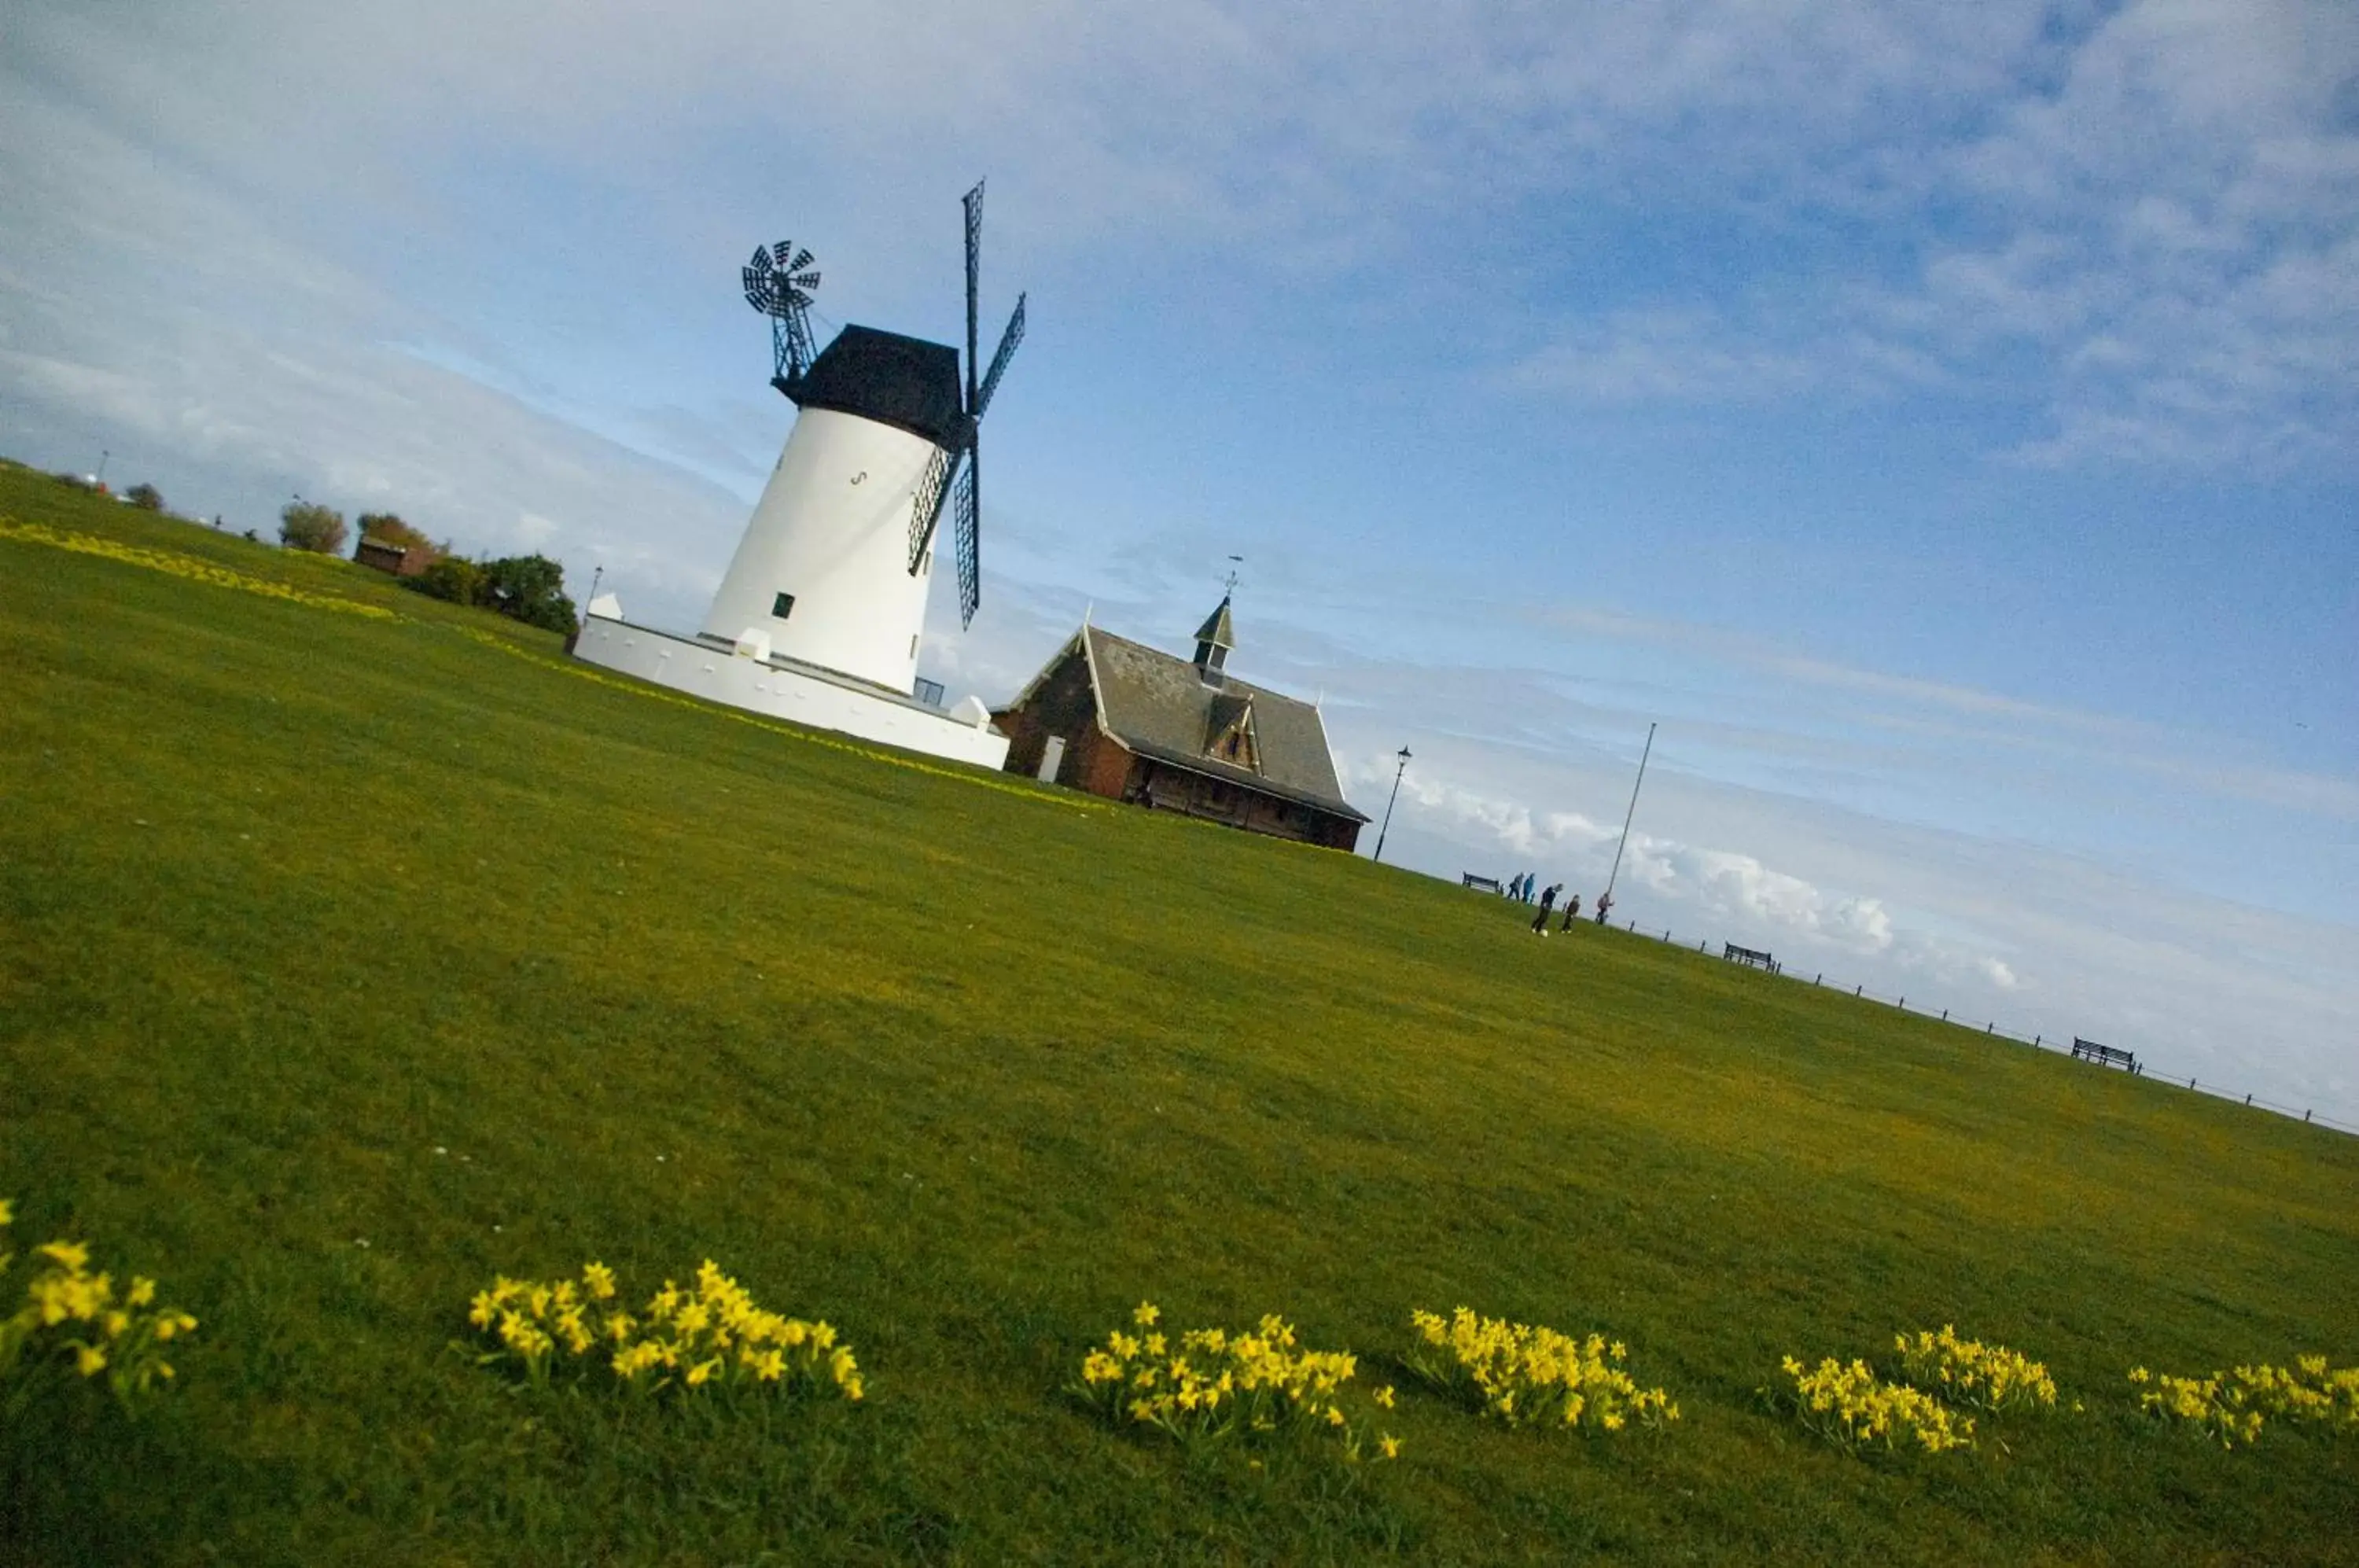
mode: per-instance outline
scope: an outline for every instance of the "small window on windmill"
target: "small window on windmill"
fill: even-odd
[[[795,595],[781,592],[775,595],[771,613],[773,617],[783,621],[790,615],[795,601]]]

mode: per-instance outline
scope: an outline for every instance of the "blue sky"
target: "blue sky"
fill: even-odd
[[[619,589],[636,619],[694,622],[788,423],[734,269],[756,243],[789,235],[819,253],[823,321],[959,335],[958,194],[987,172],[986,329],[1028,288],[1032,328],[989,421],[985,609],[967,634],[938,603],[928,670],[994,699],[1012,692],[1080,617],[1178,647],[1243,552],[1240,670],[1319,695],[1353,798],[1377,811],[1399,745],[1418,752],[1386,855],[1432,872],[1536,870],[1595,896],[1647,722],[1662,724],[1620,907],[1652,926],[1777,948],[1794,965],[2025,1029],[2116,1040],[2172,1069],[2359,1120],[2359,14],[2343,3],[1890,5],[1706,0],[1669,6],[1085,5],[619,7],[436,1],[357,15],[266,1],[227,11],[66,3],[7,21],[0,75],[0,446],[32,462],[155,480],[177,507],[262,528],[288,493],[397,511],[472,550],[545,550]]]

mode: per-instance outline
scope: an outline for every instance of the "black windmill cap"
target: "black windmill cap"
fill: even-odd
[[[962,446],[964,423],[958,351],[947,345],[857,325],[846,325],[815,360],[793,395],[799,407],[840,411],[898,428],[946,448]]]

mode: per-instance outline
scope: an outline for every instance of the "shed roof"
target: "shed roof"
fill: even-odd
[[[1086,625],[1079,635],[1089,661],[1103,725],[1111,736],[1135,753],[1364,822],[1370,820],[1343,799],[1320,714],[1310,703],[1230,677],[1219,687],[1208,686],[1190,661]],[[1207,755],[1207,742],[1220,731],[1214,713],[1234,717],[1242,702],[1250,702],[1259,771]]]

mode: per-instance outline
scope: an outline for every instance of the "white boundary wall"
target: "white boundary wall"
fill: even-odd
[[[695,697],[809,726],[997,770],[1005,764],[1009,740],[989,727],[987,714],[980,724],[908,701],[897,701],[709,645],[594,615],[583,620],[574,656],[587,662]],[[960,705],[972,712],[982,707],[971,699]]]

